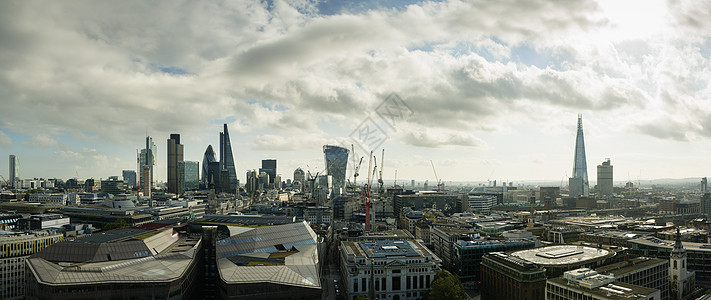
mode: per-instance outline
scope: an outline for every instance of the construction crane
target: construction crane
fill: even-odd
[[[368,171],[368,176],[366,184],[364,186],[364,191],[366,199],[366,229],[365,227],[366,232],[370,232],[371,230],[370,213],[371,205],[372,205],[370,197],[371,177],[371,169],[374,158],[372,151],[371,150],[370,155]]]
[[[382,176],[383,176],[384,155],[384,149],[382,149],[381,164],[380,168],[378,181],[379,185],[379,193],[382,194],[383,192],[383,186],[384,184]]]
[[[351,150],[353,161],[354,170],[353,179],[354,177],[353,184],[355,186],[357,186],[357,178],[359,175],[358,171],[359,171],[361,165],[364,157],[361,156],[359,161],[356,165],[356,160],[355,153],[353,143],[352,146],[352,152]]]
[[[0,175],[0,179],[1,177],[6,184],[6,186],[7,190],[11,190],[10,189],[8,181],[3,177],[5,176]]]
[[[395,171],[395,175],[394,184],[393,188],[397,188],[397,168]],[[404,184],[403,182],[403,186],[404,188]]]
[[[430,160],[433,170],[437,183],[437,191],[440,192],[441,184],[441,180],[438,178],[435,167],[432,160]]]

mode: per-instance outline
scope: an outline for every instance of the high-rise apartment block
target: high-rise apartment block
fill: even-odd
[[[576,141],[574,157],[574,163],[573,174],[569,181],[569,193],[570,197],[589,196],[589,186],[587,168],[582,121],[582,115],[578,115],[578,120]]]
[[[170,137],[167,141],[167,180],[168,178],[167,186],[168,192],[176,194],[181,194],[184,188],[182,179],[180,175],[182,173],[180,169],[179,162],[183,162],[183,146],[180,142],[180,134],[171,134]]]
[[[608,157],[602,164],[597,166],[597,184],[598,196],[607,198],[613,196],[613,168]]]
[[[19,180],[19,158],[15,155],[9,155],[9,184],[12,188],[16,188],[16,184]]]

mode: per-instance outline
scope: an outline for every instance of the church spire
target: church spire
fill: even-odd
[[[676,237],[674,246],[672,252],[672,254],[680,254],[685,252],[685,250],[681,241],[680,229],[677,227]]]

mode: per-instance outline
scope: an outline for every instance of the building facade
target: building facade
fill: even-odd
[[[345,190],[346,180],[346,173],[348,161],[349,151],[348,149],[342,147],[330,145],[324,145],[323,148],[325,165],[326,167],[326,174],[332,176],[333,183],[332,187],[334,190],[341,189]]]
[[[608,198],[613,195],[613,168],[608,157],[602,164],[597,166],[597,187],[598,197]]]
[[[352,300],[359,296],[373,295],[378,299],[420,299],[431,290],[431,283],[441,264],[439,258],[418,242],[413,240],[362,240],[360,241],[342,241],[340,246],[341,274],[344,281],[343,287],[347,295],[347,299]]]
[[[171,134],[169,139],[167,141],[167,188],[168,192],[176,194],[182,194],[184,188],[184,184],[180,175],[182,173],[179,167],[179,162],[183,162],[183,152],[184,148],[180,141],[180,134]]]
[[[220,159],[219,163],[220,167],[220,176],[222,176],[223,171],[226,170],[227,172],[227,179],[222,179],[221,183],[222,182],[228,183],[226,185],[224,184],[220,187],[222,191],[230,193],[235,194],[237,193],[238,185],[233,153],[229,134],[227,124],[223,124],[223,132],[220,133]]]
[[[576,140],[574,156],[574,164],[572,176],[569,180],[569,193],[570,197],[589,196],[589,188],[587,168],[582,121],[582,115],[578,115],[578,120]]]
[[[185,190],[195,190],[199,188],[199,184],[200,180],[199,175],[199,162],[195,161],[183,161],[184,169],[184,186]]]
[[[659,290],[616,281],[614,276],[600,274],[593,270],[587,268],[583,268],[564,272],[562,277],[547,279],[545,300],[563,300],[576,299],[599,300],[615,300],[630,299],[649,300],[660,299],[661,295]]]
[[[0,235],[0,299],[25,299],[26,282],[25,260],[31,255],[40,251],[49,246],[62,240],[64,235],[47,231],[39,231],[32,233],[15,233],[7,235]]]
[[[19,162],[19,158],[15,155],[9,155],[9,178],[7,179],[11,188],[17,188],[16,184],[20,179],[20,173],[19,171],[20,167]]]

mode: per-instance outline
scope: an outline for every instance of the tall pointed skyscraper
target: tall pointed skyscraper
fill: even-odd
[[[219,163],[221,172],[226,170],[229,176],[228,181],[223,178],[220,179],[226,182],[229,182],[229,186],[225,187],[221,185],[221,190],[225,192],[236,193],[237,189],[237,180],[234,161],[228,129],[226,124],[224,124],[224,131],[220,133],[220,158]]]
[[[572,197],[589,196],[589,186],[584,141],[582,119],[582,115],[579,113],[578,118],[577,132],[574,159],[574,164],[572,177],[569,180],[569,195]]]

